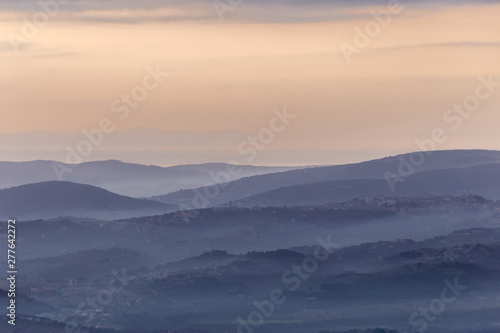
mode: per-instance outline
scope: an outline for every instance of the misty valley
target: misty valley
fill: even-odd
[[[0,0],[0,214],[0,333],[500,333],[500,19],[500,0]]]
[[[500,331],[500,216],[499,151],[435,151],[392,191],[384,176],[384,171],[396,171],[402,160],[409,160],[409,154],[347,165],[280,169],[244,167],[244,175],[223,184],[216,183],[218,195],[199,200],[199,195],[206,192],[209,176],[227,170],[227,166],[212,164],[171,168],[155,168],[112,161],[73,166],[75,179],[57,181],[51,178],[50,163],[0,163],[0,184],[10,184],[0,191],[0,249],[13,248],[12,228],[6,221],[15,219],[15,328],[5,320],[0,321],[0,332],[46,332],[283,333],[408,333],[419,332],[466,333],[495,333]],[[0,285],[2,304],[10,304],[12,288],[7,275]],[[6,255],[0,261],[2,268],[9,265]],[[158,195],[158,188],[169,188],[170,192]]]

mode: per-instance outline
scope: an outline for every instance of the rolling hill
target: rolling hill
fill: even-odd
[[[409,197],[429,195],[465,195],[469,194],[480,195],[492,200],[500,200],[500,164],[484,164],[465,168],[428,171],[417,173],[409,177],[402,183],[398,183],[393,193],[385,180],[369,179],[344,180],[314,183],[285,187],[245,198],[233,203],[240,207],[267,206],[287,206],[320,205],[336,201],[341,202],[362,196]]]
[[[198,188],[194,190],[183,190],[150,198],[165,203],[179,204],[193,208],[200,208],[208,206],[214,206],[225,205],[231,200],[235,201],[258,194],[296,185],[310,184],[322,182],[346,180],[364,180],[380,180],[372,181],[374,188],[366,187],[371,191],[380,192],[384,186],[389,190],[384,177],[385,172],[397,173],[402,161],[409,161],[413,154],[405,154],[392,157],[352,164],[333,166],[309,168],[256,176],[243,178],[223,185]],[[435,151],[425,157],[424,163],[415,168],[415,174],[426,171],[463,168],[478,165],[500,163],[500,151],[474,150],[453,150],[449,151]]]
[[[61,216],[67,216],[106,219],[110,219],[159,214],[175,211],[176,206],[143,199],[136,199],[116,194],[100,188],[88,185],[69,182],[50,181],[46,182],[31,184],[0,190],[0,218],[36,219],[43,218],[55,218]]]
[[[5,188],[40,182],[61,180],[97,186],[119,194],[135,197],[146,197],[178,190],[184,188],[194,188],[215,182],[211,175],[226,171],[232,165],[221,163],[211,163],[195,165],[183,165],[168,167],[163,167],[126,163],[113,160],[74,164],[63,164],[50,161],[12,162],[0,162],[0,188]],[[264,167],[247,165],[239,167],[240,172],[233,176],[231,180],[235,180],[244,177],[288,170],[293,168],[281,167]],[[60,174],[63,179],[59,179],[56,172]]]

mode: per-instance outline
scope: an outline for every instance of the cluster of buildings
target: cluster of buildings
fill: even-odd
[[[455,196],[449,195],[441,195],[437,196],[429,195],[417,197],[395,197],[373,196],[363,196],[355,198],[343,203],[333,203],[324,205],[332,209],[362,209],[391,211],[401,213],[415,213],[423,211],[443,211],[452,212],[456,210],[471,209],[480,209],[500,211],[500,203],[496,203],[488,200],[480,196],[474,195]]]

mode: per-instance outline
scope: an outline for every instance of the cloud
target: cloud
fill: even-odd
[[[16,59],[25,59],[29,58],[34,59],[51,58],[66,57],[70,57],[78,55],[81,55],[81,53],[66,50],[65,48],[60,46],[56,47],[52,46],[52,47],[38,43],[31,42],[27,41],[16,45],[17,49],[9,42],[4,42],[0,43],[0,55],[1,55],[7,58]],[[17,52],[22,51],[24,52]]]
[[[209,18],[210,13],[200,8],[192,8],[189,10],[182,8],[159,8],[161,9],[147,10],[134,10],[130,9],[108,10],[95,10],[89,11],[67,12],[62,13],[58,18],[59,20],[68,21],[77,21],[124,24],[131,24],[153,22],[167,22],[191,20],[203,20]]]
[[[13,53],[17,56],[16,49],[9,41],[5,41],[7,42],[1,42],[0,45],[0,54],[6,54]],[[29,49],[33,47],[32,43],[21,43],[16,46],[18,51],[24,51]]]
[[[61,20],[75,20],[129,24],[153,21],[204,20],[219,20],[220,18],[214,5],[216,1],[220,4],[231,4],[227,0],[123,0],[119,1],[109,0],[70,0],[67,4],[59,5],[61,12],[56,19]],[[345,20],[360,15],[356,10],[363,7],[383,7],[388,6],[390,0],[241,0],[240,4],[227,7],[223,19],[268,22],[304,22]],[[429,6],[434,7],[465,5],[480,5],[499,4],[500,0],[465,1],[461,0],[438,1],[424,0],[401,0],[401,4],[405,6]],[[50,2],[57,0],[1,0],[0,11],[6,12],[13,11],[23,13],[36,12],[41,10],[39,3]]]
[[[373,51],[380,50],[396,50],[413,49],[436,48],[500,48],[500,42],[484,42],[462,41],[458,41],[454,42],[429,43],[402,45],[386,47],[372,48]]]
[[[2,42],[4,43],[0,43],[0,52],[6,52],[13,51],[12,45],[8,42]]]

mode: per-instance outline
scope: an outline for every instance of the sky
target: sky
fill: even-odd
[[[247,136],[262,134],[276,115],[276,110],[284,110],[294,116],[281,131],[274,131],[271,141],[259,142],[260,154],[252,163],[293,165],[342,163],[420,150],[423,142],[434,141],[436,149],[498,149],[500,141],[500,57],[500,1],[347,1],[343,0],[295,1],[206,0],[162,1],[44,0],[46,13],[35,0],[1,0],[0,9],[0,136],[0,160],[31,160],[45,157],[32,145],[45,140],[31,137],[33,131],[80,133],[98,128],[104,119],[111,120],[114,134],[138,128],[180,133],[203,137],[205,133],[244,133],[243,137],[228,135],[227,147],[219,147],[220,140],[215,141],[211,150],[237,151]],[[138,137],[136,150],[183,151],[186,157],[190,151],[209,151],[198,140],[179,148],[177,143],[166,141],[160,147]],[[116,151],[127,149],[125,143],[119,148],[106,145],[106,134],[103,144],[96,145],[87,160],[117,157]],[[45,158],[64,160],[66,147],[80,143],[73,138],[52,143]],[[230,155],[205,153],[188,162],[223,162]],[[183,163],[183,157],[155,160],[157,164]],[[470,101],[470,111],[457,112],[453,107]],[[134,91],[140,98],[127,104],[122,98]],[[438,141],[432,136],[439,128],[444,132]],[[24,133],[24,141],[7,134]],[[478,89],[483,97],[475,99]]]

